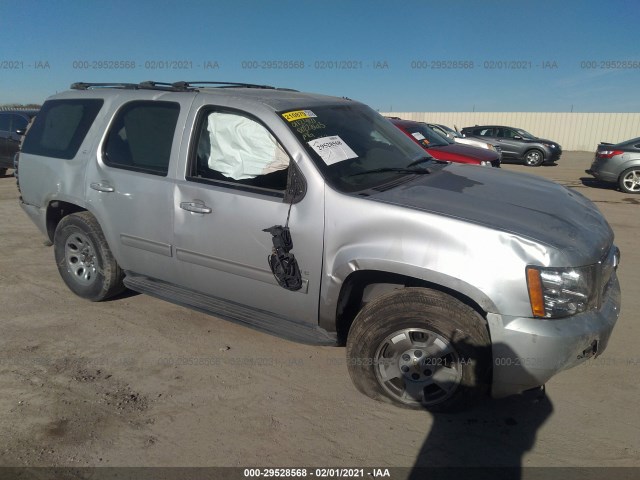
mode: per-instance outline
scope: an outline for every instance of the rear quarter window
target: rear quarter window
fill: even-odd
[[[71,159],[75,157],[87,133],[103,104],[103,99],[75,99],[73,100],[50,100],[45,103],[36,118],[24,141],[22,149],[24,153],[63,159]]]

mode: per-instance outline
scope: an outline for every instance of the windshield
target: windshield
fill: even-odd
[[[425,123],[416,123],[414,124],[401,124],[400,127],[411,135],[423,148],[427,148],[445,146],[452,144],[454,142],[436,132]]]
[[[516,130],[519,135],[525,138],[534,139],[538,138],[534,135],[526,131],[521,129],[518,129]]]
[[[299,109],[280,112],[281,117],[308,152],[329,184],[338,190],[349,193],[367,189],[387,183],[399,177],[410,173],[406,171],[369,171],[383,169],[405,169],[413,162],[424,157],[432,158],[389,121],[365,105],[355,103],[351,105],[334,105],[315,107],[303,107]],[[422,163],[418,168],[425,168]]]
[[[456,138],[460,138],[461,136],[458,132],[451,128],[444,125],[436,125],[432,127],[436,132],[437,133],[444,136],[449,135],[452,137]],[[442,130],[440,132],[438,128]]]

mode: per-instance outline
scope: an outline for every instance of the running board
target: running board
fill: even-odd
[[[218,298],[210,296],[182,287],[159,280],[125,271],[124,285],[134,291],[148,295],[225,319],[282,338],[300,343],[316,345],[337,345],[337,335],[326,331],[318,326],[312,326],[290,320],[265,311],[252,308]]]

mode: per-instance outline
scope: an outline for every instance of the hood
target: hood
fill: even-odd
[[[418,176],[412,181],[368,197],[373,200],[399,205],[467,221],[527,238],[557,249],[563,254],[568,266],[579,266],[595,263],[608,251],[613,241],[613,233],[608,223],[594,204],[581,194],[555,183],[533,175],[457,164],[432,167],[432,174]]]
[[[532,143],[543,143],[552,144],[558,146],[560,145],[557,142],[546,139],[540,138],[536,138],[534,139],[530,139],[529,142]]]
[[[445,146],[430,147],[426,149],[431,155],[440,160],[451,161],[455,161],[465,163],[479,163],[482,161],[487,161],[491,162],[497,160],[498,156],[494,151],[486,149],[471,146],[463,144],[456,143]]]

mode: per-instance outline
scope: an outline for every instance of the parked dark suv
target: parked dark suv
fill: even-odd
[[[36,115],[37,111],[33,110],[25,111],[8,110],[4,111],[0,111],[0,176],[5,176],[7,168],[13,168],[13,158],[19,148],[21,139],[25,132],[30,119]]]
[[[560,158],[562,151],[561,147],[558,143],[545,139],[540,139],[533,135],[522,129],[504,126],[476,126],[472,127],[465,127],[461,131],[464,137],[472,137],[479,138],[501,148],[503,161],[512,161],[523,162],[528,166],[539,166],[545,163],[552,163],[556,161]]]

